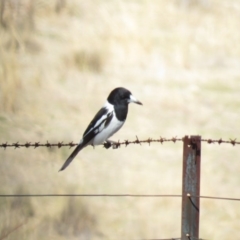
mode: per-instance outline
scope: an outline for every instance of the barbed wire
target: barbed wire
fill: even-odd
[[[144,144],[159,143],[163,144],[165,142],[170,142],[174,143],[178,142],[183,141],[184,137],[182,138],[174,137],[170,138],[166,138],[160,137],[156,139],[150,138],[143,140],[139,140],[139,137],[138,139],[137,135],[135,140],[128,140],[113,142],[107,142],[102,145],[106,148],[113,147],[115,150],[115,148],[119,148],[121,145],[125,145],[126,147],[131,144],[140,144],[138,145]],[[34,142],[29,141],[31,142],[19,143],[20,142],[10,143],[6,142],[0,144],[0,148],[6,149],[7,148],[13,148],[15,149],[24,147],[27,148],[32,147],[36,149],[36,148],[41,147],[48,147],[46,148],[56,147],[60,148],[63,147],[67,147],[67,146],[71,148],[78,145],[78,143],[73,143],[73,141],[72,141],[68,143],[64,143],[63,141],[54,143],[50,143],[48,140],[46,143]],[[224,140],[221,138],[219,139],[201,139],[201,142],[204,142],[210,144],[214,144],[216,143],[220,145],[221,144],[231,144],[232,146],[239,145],[240,145],[240,143],[236,138],[234,139]],[[197,138],[196,141],[198,141]]]
[[[182,195],[164,194],[0,194],[0,198],[21,197],[134,197],[138,198],[171,197],[183,197]],[[139,145],[144,144],[159,143],[163,144],[165,142],[170,142],[174,143],[179,142],[183,142],[186,137],[178,138],[179,137],[165,138],[161,137],[157,138],[149,138],[144,140],[140,140],[136,135],[136,140],[128,140],[120,141],[120,140],[116,142],[110,141],[105,142],[103,145],[106,149],[110,147],[114,148],[120,148],[122,144],[125,147],[132,144],[137,144]],[[11,143],[6,142],[0,144],[0,148],[4,149],[8,148],[12,148],[16,149],[21,148],[28,148],[32,147],[35,149],[39,147],[48,147],[46,148],[56,147],[60,148],[63,147],[67,147],[71,148],[78,145],[78,143],[73,143],[73,141],[68,143],[61,142],[51,143],[47,140],[46,143],[34,142],[28,141],[30,142],[21,143],[17,142]],[[195,142],[199,141],[204,142],[208,144],[213,144],[217,143],[218,145],[225,144],[229,144],[233,146],[240,145],[240,142],[236,139],[223,140],[222,138],[218,139],[209,139],[199,138],[199,136],[191,137],[191,141]],[[195,196],[188,194],[186,195],[197,210],[199,208],[193,204],[192,198],[201,198],[210,199],[223,200],[240,201],[240,198],[221,197],[205,196]],[[175,238],[161,239],[157,238],[155,239],[141,239],[144,240],[179,240],[182,238]],[[194,236],[187,235],[189,240],[205,240],[205,239],[193,237]],[[0,237],[1,240],[6,237],[6,236]],[[18,227],[12,230],[15,231]]]

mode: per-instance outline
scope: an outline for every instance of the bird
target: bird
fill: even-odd
[[[98,145],[105,143],[111,145],[112,141],[108,140],[111,136],[117,132],[123,125],[127,117],[128,111],[128,107],[129,103],[133,103],[143,105],[140,101],[135,98],[130,91],[123,87],[119,87],[112,90],[109,95],[104,105],[97,113],[88,126],[83,134],[82,138],[79,143],[60,169],[59,171],[63,171],[73,160],[80,151],[84,148],[89,145],[93,146]]]

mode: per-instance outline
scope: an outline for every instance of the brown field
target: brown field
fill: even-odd
[[[71,142],[78,142],[87,125],[113,88],[120,86],[128,88],[144,105],[131,105],[127,121],[124,126],[112,139],[118,140],[135,139],[136,134],[139,139],[193,135],[200,135],[204,138],[240,139],[240,0],[168,0],[92,1],[2,0],[0,17],[0,142]],[[133,145],[115,150],[100,147],[84,149],[66,170],[59,174],[58,170],[71,152],[68,148],[40,148],[0,149],[0,194],[45,194],[49,193],[64,194],[104,193],[159,194],[181,194],[182,160],[182,143]],[[0,198],[0,239],[42,239],[92,239],[140,239],[180,237],[181,198],[52,198]],[[240,198],[240,146],[210,144],[202,143],[201,195]],[[240,201],[201,200],[200,237],[204,239],[240,239],[239,223],[240,219]]]

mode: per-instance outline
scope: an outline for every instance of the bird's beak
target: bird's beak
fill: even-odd
[[[132,95],[130,95],[129,103],[132,103],[130,102],[135,103],[140,105],[144,105],[139,101]]]

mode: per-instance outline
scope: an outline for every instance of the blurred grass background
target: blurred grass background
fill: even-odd
[[[131,105],[127,121],[121,131],[114,136],[115,140],[135,139],[136,134],[140,139],[200,134],[205,138],[239,138],[240,106],[240,0],[167,0],[94,1],[60,0],[1,0],[0,7],[0,142],[53,141],[78,142],[87,125],[113,88],[120,86],[126,87],[143,103],[143,107]],[[1,193],[41,194],[54,193],[130,193],[181,194],[182,160],[182,143],[157,144],[123,147],[117,150],[106,150],[101,147],[84,149],[66,171],[58,173],[60,167],[71,152],[68,148],[0,150],[0,171]],[[0,198],[0,237],[4,236],[8,239],[129,239],[180,237],[181,203],[180,199],[72,198]],[[201,195],[239,197],[240,183],[239,167],[240,151],[238,146],[222,145],[208,145],[203,142],[201,180]],[[210,239],[240,239],[239,227],[240,207],[238,202],[207,200],[201,200],[200,237]]]

